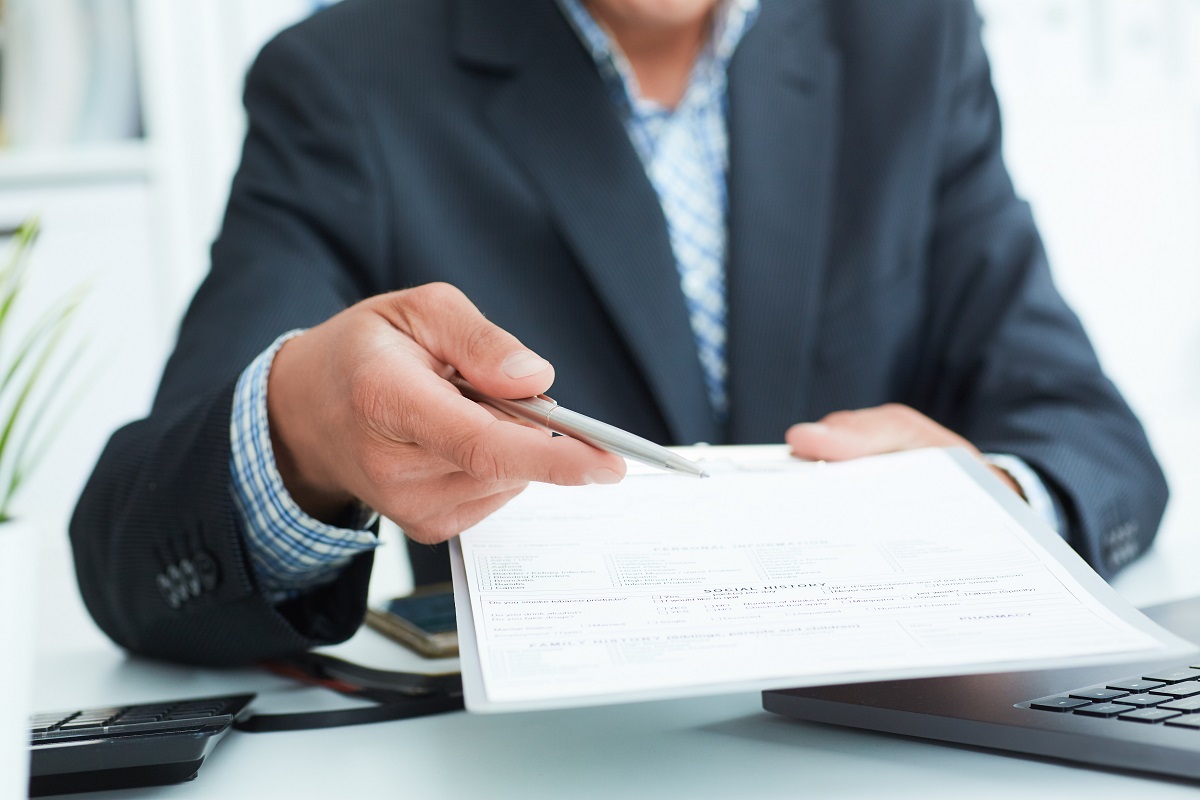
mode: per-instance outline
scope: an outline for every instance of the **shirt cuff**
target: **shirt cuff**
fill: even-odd
[[[984,454],[985,460],[990,464],[1004,471],[1016,482],[1031,510],[1051,528],[1066,539],[1068,532],[1065,523],[1065,517],[1060,502],[1048,488],[1035,470],[1019,457],[1003,454]]]
[[[359,518],[348,523],[358,527],[342,528],[321,522],[302,511],[285,488],[274,457],[267,415],[267,389],[270,367],[280,346],[304,330],[293,330],[279,337],[249,365],[239,378],[234,395],[230,429],[231,451],[231,494],[241,522],[251,561],[261,585],[272,602],[280,602],[312,588],[333,581],[354,556],[374,549],[379,541],[369,529],[379,516],[363,506]]]

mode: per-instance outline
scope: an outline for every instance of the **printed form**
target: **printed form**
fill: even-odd
[[[937,450],[908,452],[836,464],[799,462],[780,448],[695,448],[686,454],[705,453],[710,479],[635,470],[617,486],[559,487],[537,484],[459,539],[452,551],[467,708],[494,711],[576,706],[742,690],[1093,663],[1190,649],[1130,607],[998,482],[969,474],[968,455]]]

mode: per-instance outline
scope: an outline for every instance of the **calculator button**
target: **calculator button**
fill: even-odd
[[[210,713],[201,711],[189,712],[184,712],[170,713],[165,719],[172,721],[212,718],[214,715]]]
[[[1069,697],[1101,701],[1107,701],[1127,695],[1129,691],[1100,687],[1092,687],[1094,688],[1080,690],[1070,693]]]
[[[66,731],[83,731],[93,729],[100,731],[103,726],[92,720],[83,720],[79,721],[71,721],[60,726],[59,730]]]
[[[1163,720],[1178,716],[1181,716],[1179,712],[1172,711],[1156,708],[1143,708],[1130,711],[1119,716],[1118,719],[1147,723],[1156,723]]]
[[[1089,701],[1080,699],[1063,696],[1055,696],[1038,699],[1031,702],[1031,707],[1037,709],[1064,712],[1083,706],[1090,705]]]
[[[1149,707],[1156,706],[1168,700],[1168,697],[1158,695],[1138,694],[1115,699],[1113,703],[1138,707]]]
[[[125,710],[125,716],[145,716],[154,715],[161,716],[166,713],[166,707],[161,704],[156,704],[152,705],[132,706]]]
[[[1179,711],[1185,713],[1192,713],[1200,711],[1200,695],[1187,698],[1174,700],[1162,704],[1158,707]]]
[[[1086,716],[1099,717],[1111,717],[1121,713],[1130,712],[1130,706],[1111,703],[1095,703],[1090,705],[1074,709],[1074,713]]]
[[[1132,678],[1107,684],[1107,688],[1123,690],[1134,693],[1143,692],[1157,688],[1165,684],[1162,681],[1150,680],[1139,678]]]
[[[87,709],[79,713],[83,716],[101,718],[112,718],[124,711],[124,707],[104,707],[106,708]]]
[[[172,707],[171,712],[190,711],[203,711],[213,713],[219,710],[223,704],[219,703],[204,702],[198,703],[183,703]]]
[[[1174,727],[1200,729],[1200,714],[1195,715],[1181,716],[1165,721],[1166,725]]]
[[[1151,690],[1150,694],[1163,695],[1178,698],[1190,697],[1196,695],[1200,695],[1200,681],[1193,680],[1165,686],[1157,689]]]
[[[1173,683],[1194,680],[1200,677],[1200,669],[1187,668],[1183,669],[1171,670],[1144,675],[1143,679],[1154,681],[1161,681],[1167,683]]]
[[[35,715],[31,717],[31,721],[37,723],[56,723],[73,715],[69,713],[55,712],[57,713],[44,713]]]

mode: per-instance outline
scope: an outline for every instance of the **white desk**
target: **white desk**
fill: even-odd
[[[308,797],[505,798],[731,798],[754,797],[858,798],[1116,798],[1196,798],[1196,787],[783,719],[762,711],[758,693],[555,712],[486,716],[462,713],[330,730],[264,734],[233,733],[217,747],[194,782],[175,786],[95,795],[99,797],[230,798]],[[324,690],[296,689],[287,681],[254,671],[212,671],[129,659],[98,632],[83,609],[61,544],[50,544],[43,556],[35,708],[42,710],[255,690],[268,711],[342,704]],[[1199,564],[1200,534],[1188,536],[1168,530],[1152,554],[1123,575],[1117,587],[1136,603],[1160,602],[1200,591],[1200,586],[1188,585],[1178,563]],[[336,651],[365,663],[401,669],[420,661],[366,628]],[[404,584],[395,547],[380,553],[371,594],[386,596]]]

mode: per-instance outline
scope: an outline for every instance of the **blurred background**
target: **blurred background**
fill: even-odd
[[[277,31],[327,3],[286,0],[0,0],[0,229],[38,213],[44,230],[35,252],[26,308],[43,306],[82,281],[92,287],[72,333],[88,343],[86,361],[98,369],[82,406],[67,424],[19,504],[19,512],[42,527],[43,559],[68,559],[65,529],[72,506],[109,433],[121,424],[145,414],[187,300],[207,268],[208,246],[216,233],[245,125],[239,97],[245,70],[261,45]],[[979,0],[1005,122],[1007,159],[1019,191],[1033,204],[1061,289],[1083,318],[1105,365],[1143,420],[1174,490],[1162,536],[1200,556],[1200,175],[1200,0]],[[1155,574],[1187,569],[1187,562],[1160,560],[1131,567],[1140,588],[1133,602],[1154,603]]]

